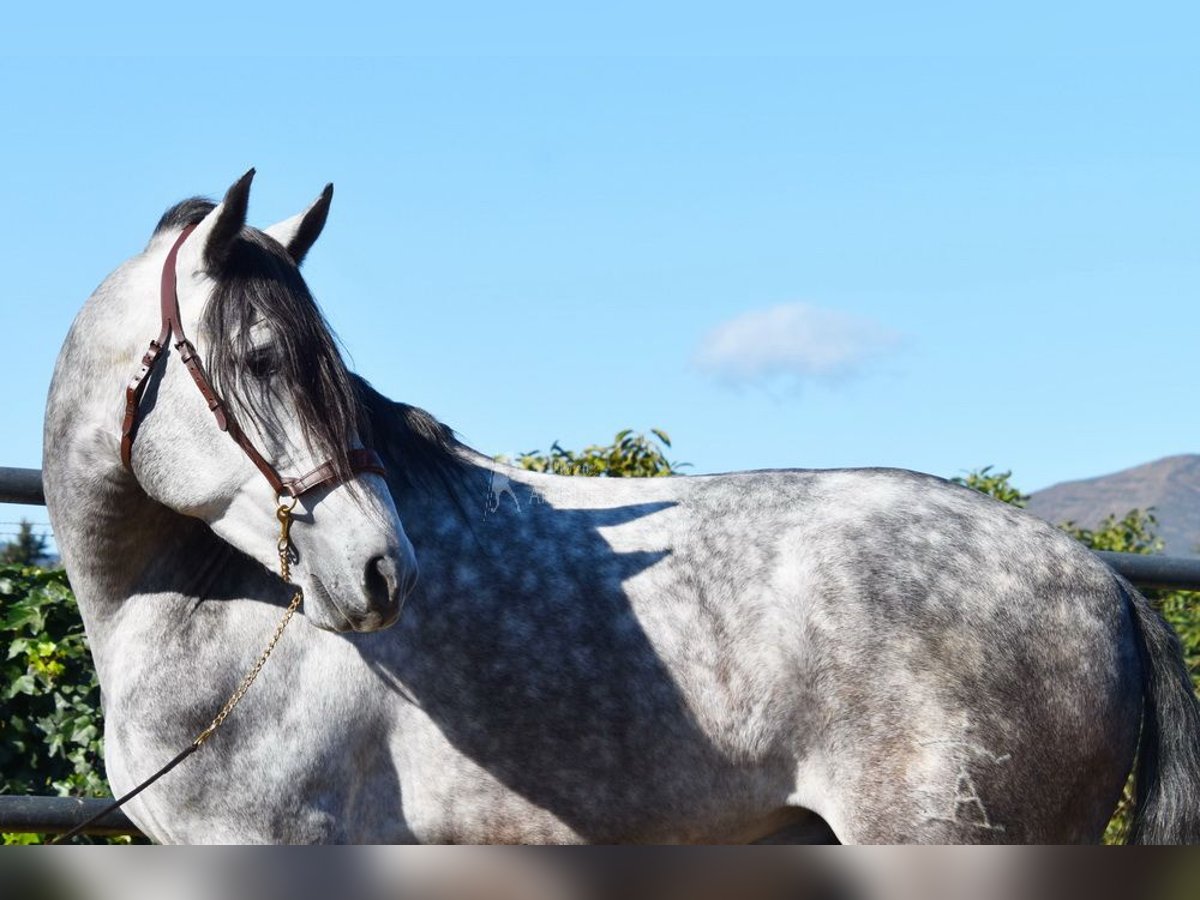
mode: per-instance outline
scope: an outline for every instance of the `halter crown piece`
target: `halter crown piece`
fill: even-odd
[[[287,496],[297,498],[319,487],[339,484],[346,480],[338,475],[332,461],[326,461],[301,477],[285,478],[267,461],[233,419],[207,377],[195,348],[185,335],[179,310],[175,265],[179,249],[197,226],[191,225],[183,230],[171,248],[164,262],[160,286],[161,328],[158,337],[151,341],[139,368],[126,388],[126,406],[121,439],[121,460],[126,469],[132,471],[132,451],[138,423],[138,412],[148,376],[153,370],[172,335],[176,337],[175,348],[216,420],[217,426],[237,443],[268,481],[278,497]],[[375,452],[365,449],[350,449],[348,456],[352,473],[369,472],[386,476],[386,470]]]

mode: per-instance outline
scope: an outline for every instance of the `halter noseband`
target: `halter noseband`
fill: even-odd
[[[228,433],[265,477],[278,497],[289,496],[296,498],[319,487],[339,484],[347,480],[339,476],[332,461],[327,461],[300,477],[285,478],[266,460],[234,420],[210,383],[195,348],[184,334],[178,301],[175,266],[179,248],[197,226],[191,225],[184,229],[171,248],[163,265],[160,291],[161,313],[161,329],[157,338],[152,340],[139,368],[127,386],[125,415],[122,428],[121,457],[123,465],[132,472],[132,449],[137,427],[140,402],[145,390],[147,376],[154,368],[173,333],[177,339],[175,345],[195,384],[204,398],[220,429]],[[375,452],[365,449],[353,449],[347,454],[352,473],[369,472],[386,476],[383,464]]]

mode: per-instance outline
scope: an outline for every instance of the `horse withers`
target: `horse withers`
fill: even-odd
[[[299,216],[261,232],[246,225],[248,175],[217,204],[191,199],[168,209],[145,250],[108,277],[80,312],[58,359],[46,413],[44,476],[50,516],[88,631],[104,695],[107,773],[117,793],[133,788],[202,730],[251,664],[293,593],[276,572],[277,483],[306,484],[291,516],[292,570],[305,604],[242,704],[199,752],[128,804],[131,819],[162,842],[730,842],[821,839],[848,842],[1069,842],[1098,840],[1138,756],[1136,842],[1200,841],[1200,716],[1177,640],[1146,600],[1078,543],[1028,514],[939,479],[898,470],[767,471],[665,479],[566,478],[517,470],[468,449],[425,411],[387,399],[348,371],[297,267],[326,222],[330,191]],[[127,387],[151,336],[164,329],[167,289],[176,295],[178,334],[138,381],[132,448],[122,454]],[[282,477],[312,470],[328,479]]]

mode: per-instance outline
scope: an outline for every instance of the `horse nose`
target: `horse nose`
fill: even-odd
[[[363,584],[364,592],[372,608],[379,611],[390,610],[398,606],[400,599],[400,587],[396,562],[387,556],[379,555],[369,560],[365,568]]]

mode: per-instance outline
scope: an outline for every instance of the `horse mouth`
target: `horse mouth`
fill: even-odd
[[[310,615],[314,625],[323,629],[339,633],[358,630],[350,617],[336,601],[320,580],[314,576],[308,579],[310,585],[309,589],[316,606],[320,613],[315,619]]]
[[[321,613],[312,623],[320,628],[337,633],[346,633],[351,632],[364,633],[376,631],[386,628],[398,619],[403,603],[399,603],[389,616],[371,608],[360,614],[351,614],[336,600],[334,594],[328,590],[319,578],[311,576],[309,580],[312,597]]]

